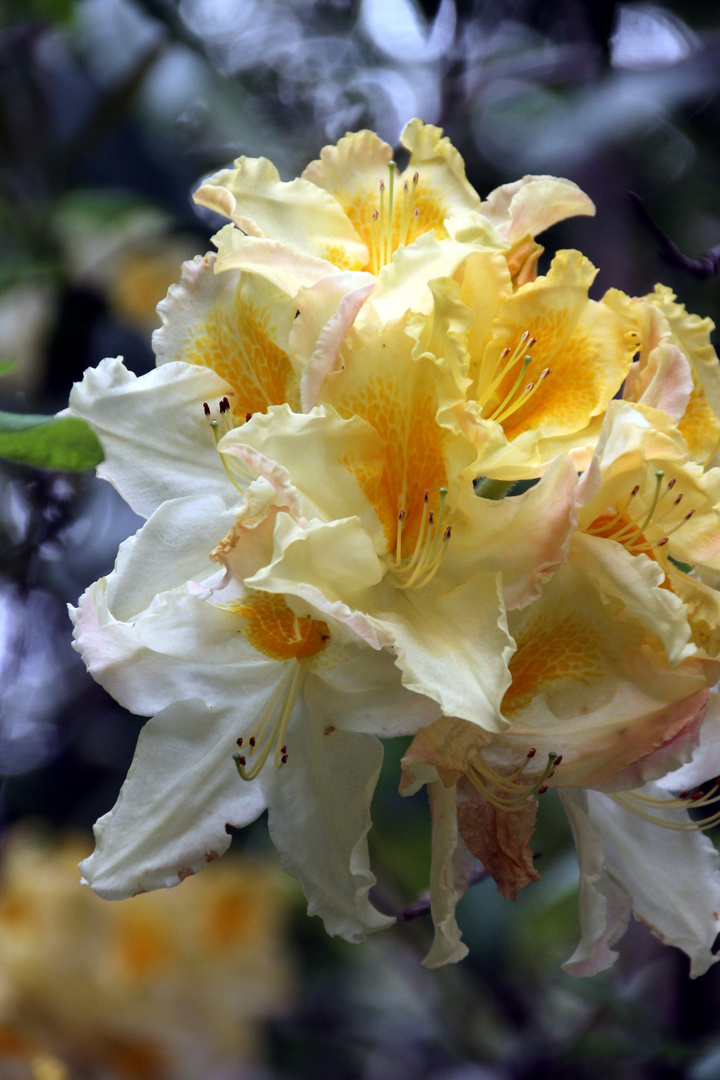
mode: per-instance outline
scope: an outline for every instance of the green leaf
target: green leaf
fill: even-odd
[[[10,371],[16,367],[16,362],[12,360],[0,360],[0,376]]]
[[[81,470],[93,468],[105,458],[102,447],[94,432],[85,421],[75,417],[63,417],[59,418],[36,415],[22,415],[0,411],[0,457],[29,464],[40,468],[66,470]]]

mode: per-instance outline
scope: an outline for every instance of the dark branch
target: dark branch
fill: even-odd
[[[642,198],[634,192],[626,192],[642,222],[660,244],[658,255],[667,264],[678,267],[698,279],[705,280],[717,274],[720,269],[720,245],[709,250],[697,259],[693,259],[683,254],[678,247],[670,238],[650,214]]]

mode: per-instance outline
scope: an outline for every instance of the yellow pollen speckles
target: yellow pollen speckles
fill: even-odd
[[[297,407],[294,374],[288,355],[272,340],[268,325],[267,315],[256,306],[236,296],[232,311],[218,304],[209,311],[203,323],[193,327],[182,357],[188,362],[210,368],[228,382],[235,392],[233,411],[242,421],[248,413],[264,412],[268,406],[289,401],[293,407]]]
[[[282,596],[261,592],[251,594],[241,602],[234,603],[231,608],[248,620],[248,624],[242,631],[249,644],[269,658],[280,661],[295,659],[299,661],[308,659],[325,649],[330,638],[329,629],[325,622],[306,616],[299,616],[294,613]]]

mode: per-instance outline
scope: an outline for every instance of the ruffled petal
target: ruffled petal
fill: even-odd
[[[139,378],[125,368],[121,358],[103,360],[97,368],[87,370],[81,383],[75,384],[70,396],[70,413],[87,420],[99,436],[106,458],[97,468],[98,475],[110,481],[137,514],[148,517],[164,502],[181,496],[215,494],[229,503],[238,497],[225,474],[203,411],[203,401],[217,402],[233,390],[216,372],[182,363],[169,363]]]
[[[196,203],[229,217],[243,232],[280,241],[308,254],[328,260],[347,269],[362,269],[368,262],[368,251],[341,207],[332,196],[306,179],[299,178],[286,182],[281,181],[274,165],[267,159],[241,157],[235,161],[233,169],[222,170],[203,183],[193,196]]]
[[[600,836],[590,819],[587,806],[587,793],[583,791],[565,791],[560,797],[569,818],[575,841],[580,871],[580,911],[581,939],[574,953],[561,967],[567,974],[577,977],[591,976],[612,966],[620,955],[611,948],[624,935],[629,922],[632,905],[631,899],[622,886],[607,874],[604,867],[605,856]]]
[[[272,285],[260,275],[230,271],[214,274],[215,256],[210,254],[184,264],[180,282],[170,288],[167,298],[157,306],[164,326],[153,335],[153,344],[159,366],[170,361],[182,361],[214,370],[233,390],[229,396],[232,412],[241,423],[247,414],[265,410],[268,406],[288,401],[295,407],[299,406],[298,376],[288,354],[288,338],[298,310],[293,297]]]
[[[455,918],[455,910],[457,902],[466,890],[472,868],[472,857],[458,832],[455,785],[447,788],[441,782],[435,781],[428,785],[432,817],[432,854],[430,876],[431,913],[435,932],[433,944],[429,952],[422,962],[424,967],[432,969],[448,963],[458,962],[468,954],[468,947],[461,942],[461,933]]]
[[[596,208],[588,196],[570,180],[543,175],[527,175],[520,180],[501,186],[490,193],[482,204],[482,212],[513,244],[527,235],[534,237],[561,220],[577,215],[594,216]]]
[[[382,763],[382,745],[377,738],[343,730],[331,724],[320,726],[308,717],[309,722],[298,723],[289,734],[289,761],[279,770],[268,770],[263,779],[269,806],[269,831],[285,870],[300,881],[308,901],[308,914],[321,916],[328,934],[341,936],[350,942],[360,942],[371,932],[391,926],[394,920],[374,910],[367,895],[376,879],[369,868],[367,834],[371,825],[370,804]],[[342,717],[342,705],[338,701],[338,718]]]
[[[96,849],[81,865],[84,882],[105,899],[121,899],[144,891],[176,885],[222,854],[231,842],[225,825],[241,827],[253,821],[266,807],[261,787],[240,782],[232,757],[238,728],[233,711],[209,709],[201,700],[174,702],[148,722],[141,732],[134,760],[115,807],[95,824]]]
[[[720,928],[720,874],[718,870],[718,854],[708,837],[698,831],[676,831],[659,827],[632,814],[600,792],[588,791],[588,814],[603,847],[607,871],[631,897],[634,914],[663,942],[681,948],[691,960],[690,974],[692,978],[702,975],[720,958],[710,952]],[[667,811],[659,815],[671,822],[689,824],[689,815],[684,811]],[[651,782],[641,792],[654,797],[662,796],[663,790]]]

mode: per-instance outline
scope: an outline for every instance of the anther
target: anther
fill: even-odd
[[[243,739],[244,738],[240,737],[236,740],[238,747],[242,747],[243,745]]]
[[[253,413],[251,412],[247,412],[245,418],[247,423],[249,421],[252,419]]]
[[[256,744],[256,740],[254,736],[249,737],[249,745],[254,748]]]
[[[639,492],[640,488],[640,484],[636,484],[630,493],[632,498],[636,497]]]
[[[288,755],[286,753],[281,755],[281,764],[283,764],[287,763],[288,759]]]
[[[674,477],[668,482],[667,490],[671,491],[676,484],[678,478]]]
[[[211,411],[209,406],[207,402],[203,402],[203,407],[205,416],[209,416],[211,415]]]
[[[548,784],[543,784],[538,790],[537,792],[538,796],[543,794],[547,792],[548,788]]]
[[[667,545],[669,541],[669,537],[665,537],[659,541],[656,546],[658,547]]]
[[[286,754],[287,752],[287,747],[285,744],[281,746],[280,750],[281,754]]]
[[[560,755],[557,755],[554,761],[554,767],[556,767],[560,765],[563,759],[563,754],[558,754]]]
[[[690,801],[696,801],[704,797],[704,792],[701,790],[697,790],[690,795]]]
[[[533,758],[536,755],[537,751],[535,747],[532,747],[528,752],[526,756],[529,759]]]
[[[398,516],[398,520],[400,523],[404,522],[405,517],[406,515],[406,511],[403,507],[399,512]]]
[[[684,520],[686,521],[690,519],[695,513],[695,508],[693,508],[687,515],[686,513]]]
[[[685,494],[681,492],[675,500],[673,504],[673,505],[677,506],[682,500],[684,495]]]
[[[240,765],[245,766],[246,764],[246,757],[243,755],[234,755],[234,758]]]

